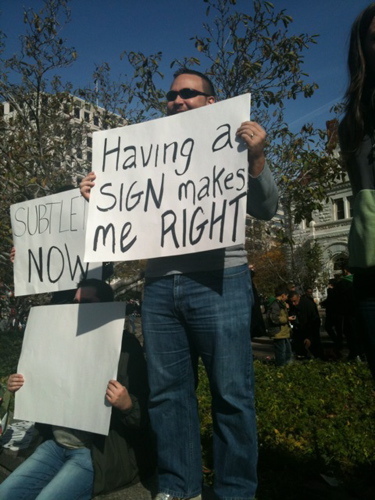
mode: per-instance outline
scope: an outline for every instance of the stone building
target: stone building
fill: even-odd
[[[308,223],[305,221],[295,228],[294,237],[298,240],[302,242],[308,239],[316,241],[320,246],[323,252],[323,259],[324,263],[322,271],[327,271],[330,278],[340,273],[342,259],[348,256],[348,237],[351,223],[353,206],[353,196],[348,176],[346,174],[344,180],[338,181],[331,191],[327,192],[327,201],[325,202],[321,211],[314,211],[312,214],[312,220]],[[326,148],[328,153],[337,158],[339,157],[338,133],[338,121],[335,119],[327,122],[328,141]]]
[[[344,256],[348,256],[348,237],[352,216],[353,198],[349,180],[345,179],[346,181],[337,183],[333,190],[327,194],[328,200],[324,205],[322,211],[314,211],[310,223],[304,221],[295,228],[294,237],[296,241],[304,242],[308,239],[316,241],[320,246],[323,252],[324,271],[328,271],[330,277],[332,277],[340,271],[340,262]]]

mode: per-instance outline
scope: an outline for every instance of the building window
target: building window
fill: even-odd
[[[92,148],[92,137],[88,136],[87,139],[87,147]]]
[[[334,220],[341,220],[345,219],[344,200],[343,198],[339,198],[339,199],[334,200]]]
[[[90,120],[90,114],[89,112],[85,112],[84,115],[84,120],[87,122],[91,121]]]
[[[99,126],[99,116],[95,115],[93,121],[95,126]]]
[[[347,199],[348,208],[348,212],[349,218],[352,218],[353,216],[353,196],[348,196]]]
[[[82,159],[83,155],[82,157],[82,151],[81,149],[77,149],[77,157],[78,159]]]
[[[77,119],[81,118],[80,117],[80,108],[76,107],[75,109],[74,107],[74,117]]]
[[[87,161],[92,162],[92,153],[91,151],[87,151]]]

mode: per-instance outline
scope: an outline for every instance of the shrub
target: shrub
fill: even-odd
[[[22,345],[23,333],[18,331],[6,332],[0,331],[0,377],[7,377],[11,374],[16,372],[17,367]]]
[[[324,363],[315,360],[303,363],[293,363],[280,369],[260,362],[255,362],[256,392],[256,401],[259,443],[262,448],[283,450],[292,453],[302,461],[313,459],[318,467],[329,473],[342,474],[353,471],[356,467],[375,463],[375,403],[373,391],[373,382],[367,366],[363,363]]]
[[[297,362],[281,368],[259,361],[254,362],[257,418],[260,459],[259,463],[260,485],[261,492],[262,478],[269,483],[267,493],[262,497],[260,492],[257,498],[287,498],[280,495],[280,481],[289,481],[289,489],[312,475],[322,473],[335,476],[347,481],[352,477],[366,474],[375,463],[375,398],[373,390],[373,380],[365,363],[326,363],[315,360],[306,362]],[[200,409],[203,460],[206,467],[212,469],[211,439],[212,435],[211,404],[208,382],[202,365],[199,370],[200,382],[197,391]],[[297,498],[289,490],[290,498]],[[276,478],[275,471],[281,474]]]

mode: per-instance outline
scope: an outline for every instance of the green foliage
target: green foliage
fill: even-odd
[[[12,332],[8,331],[4,332],[0,330],[0,379],[3,380],[3,377],[7,379],[8,376],[13,373],[16,373],[18,362],[22,346],[23,335],[21,332],[17,331]]]
[[[88,86],[77,90],[77,94],[83,99],[93,105],[98,105],[105,110],[109,121],[108,126],[113,128],[116,124],[110,122],[115,119],[114,114],[121,117],[129,124],[138,123],[165,114],[164,92],[156,86],[155,79],[164,77],[158,68],[162,58],[162,52],[147,56],[140,52],[129,52],[125,51],[119,56],[129,68],[130,76],[126,74],[121,76],[119,80],[114,80],[112,75],[111,68],[107,62],[97,67],[93,75],[94,86]]]
[[[255,274],[253,280],[258,291],[258,293],[264,296],[273,296],[274,294],[275,287],[281,283],[287,283],[289,279],[288,267],[287,263],[286,254],[283,247],[279,244],[274,244],[260,248],[257,250],[247,246],[247,240],[246,243],[246,247],[248,254],[249,263],[253,265],[255,270]]]
[[[275,134],[275,141],[269,149],[269,158],[273,163],[283,205],[288,220],[284,230],[284,237],[291,239],[293,225],[300,222],[304,219],[311,221],[311,213],[315,210],[321,210],[327,197],[327,193],[338,181],[343,179],[344,174],[338,159],[327,151],[327,132],[315,128],[310,124],[303,126],[299,133],[294,134],[286,127],[280,127]]]
[[[224,0],[207,0],[207,22],[203,25],[206,35],[192,37],[200,57],[187,58],[182,62],[189,65],[203,63],[216,86],[219,98],[224,99],[248,92],[252,93],[254,119],[265,125],[269,131],[282,120],[284,101],[288,99],[295,99],[300,94],[306,97],[311,96],[317,88],[317,84],[304,81],[307,75],[302,72],[303,51],[316,42],[317,35],[309,35],[305,34],[291,35],[288,29],[293,20],[291,16],[286,14],[285,9],[277,11],[271,2],[258,0],[247,2]]]
[[[269,500],[279,498],[301,498],[294,495],[296,489],[301,493],[304,481],[315,474],[333,475],[341,480],[349,487],[353,481],[366,475],[375,462],[375,402],[372,377],[365,363],[325,363],[315,360],[307,362],[296,362],[278,369],[273,365],[255,361],[256,406],[260,457],[259,468],[260,484],[257,498]],[[208,383],[203,367],[200,367],[200,381],[198,389],[198,398],[200,406],[201,429],[204,461],[207,468],[212,469],[211,439],[212,435],[211,404]],[[280,487],[282,483],[284,488],[280,497]]]
[[[304,290],[310,286],[324,289],[329,277],[327,272],[323,272],[323,252],[321,246],[315,241],[308,240],[295,248],[292,248],[292,281],[296,281],[302,288]]]
[[[327,473],[344,474],[354,471],[356,467],[375,463],[375,403],[373,391],[373,381],[366,364],[332,363],[325,363],[317,361],[303,363],[294,363],[281,369],[257,362],[255,366],[256,382],[256,404],[258,415],[258,429],[261,446],[266,449],[278,449],[294,454],[303,461],[314,459],[318,468]]]

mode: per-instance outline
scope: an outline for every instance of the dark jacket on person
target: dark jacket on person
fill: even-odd
[[[320,317],[316,306],[314,302],[309,298],[304,295],[300,297],[299,305],[295,306],[295,310],[297,318],[295,324],[298,330],[303,334],[304,338],[307,338],[312,341],[317,334],[319,336],[320,321]]]
[[[350,274],[345,276],[341,277],[337,284],[335,289],[337,302],[337,311],[340,316],[349,317],[347,316],[355,317],[355,301],[353,285],[353,281],[354,275]]]
[[[91,447],[94,470],[94,495],[111,491],[125,486],[129,486],[138,482],[153,473],[155,469],[156,458],[147,412],[148,391],[147,372],[146,364],[141,346],[135,337],[128,333],[124,333],[119,363],[117,380],[127,388],[133,403],[132,408],[125,413],[113,407],[108,437],[96,434]]]

